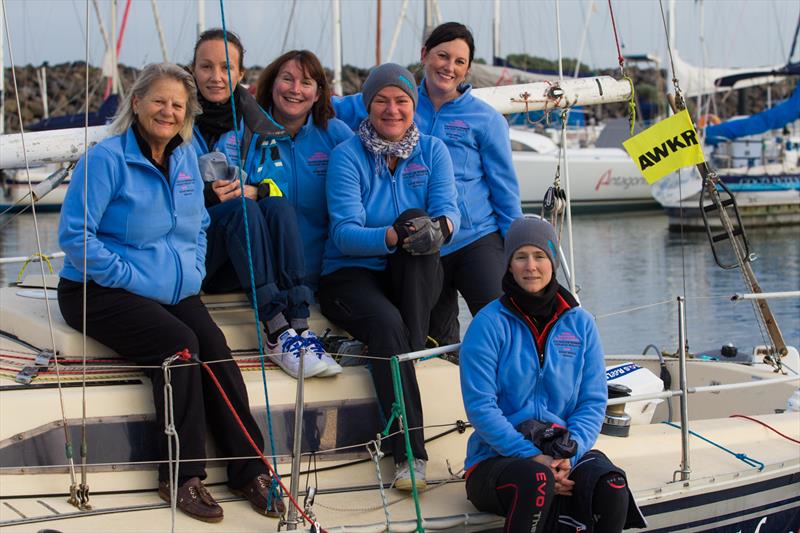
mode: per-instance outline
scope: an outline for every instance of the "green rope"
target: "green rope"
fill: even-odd
[[[765,467],[764,463],[751,458],[744,453],[737,453],[721,445],[716,443],[705,437],[689,429],[689,434],[698,438],[732,455],[749,466],[756,468],[761,472]],[[671,422],[666,421],[662,423],[675,428],[680,429],[680,426]]]
[[[635,93],[634,84],[632,78],[629,76],[624,76],[623,79],[628,81],[630,85],[631,89],[631,93],[630,97],[628,101],[628,110],[630,130],[630,136],[634,136],[634,127],[636,120],[636,114]]]
[[[409,430],[407,422],[406,412],[398,357],[394,355],[391,359],[391,366],[393,386],[395,394],[395,401],[392,407],[392,419],[395,419],[395,411],[398,410],[403,422],[403,430],[406,452],[406,458],[410,463],[410,471],[412,491],[412,495],[415,506],[417,525],[416,531],[419,533],[424,533],[419,496],[416,484],[416,478],[411,447]]]

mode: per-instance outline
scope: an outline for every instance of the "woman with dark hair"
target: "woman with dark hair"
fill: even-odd
[[[593,317],[580,307],[572,295],[557,282],[558,246],[554,227],[540,218],[520,218],[512,223],[505,237],[503,263],[507,271],[502,277],[503,296],[483,308],[472,321],[462,343],[460,362],[461,386],[466,413],[474,429],[468,443],[465,464],[467,497],[479,510],[505,516],[507,533],[576,531],[618,533],[627,528],[646,526],[627,486],[625,474],[602,453],[592,449],[600,432],[607,401],[607,390],[603,351]]]
[[[507,123],[503,116],[471,94],[471,86],[464,82],[474,57],[474,40],[469,28],[457,22],[447,22],[434,29],[422,47],[421,56],[424,77],[419,87],[419,103],[416,110],[415,120],[421,132],[439,138],[445,142],[452,158],[461,217],[460,231],[441,251],[444,279],[442,293],[430,317],[430,336],[440,344],[459,343],[458,303],[457,292],[461,293],[473,315],[501,294],[500,280],[503,272],[503,238],[511,222],[522,215],[517,178],[513,165]],[[333,100],[337,116],[354,128],[367,113],[358,95]]]
[[[302,355],[305,377],[334,375],[342,370],[325,351],[308,325],[309,307],[314,295],[307,283],[303,244],[294,207],[286,198],[275,194],[274,184],[285,174],[282,156],[274,146],[277,141],[288,137],[286,131],[262,110],[251,95],[239,83],[244,77],[242,43],[234,33],[212,28],[201,34],[195,47],[192,65],[203,113],[198,119],[195,145],[206,185],[205,198],[211,222],[208,232],[207,276],[202,287],[207,292],[225,292],[241,290],[252,300],[251,265],[258,313],[267,333],[267,350],[271,359],[290,375],[297,377]],[[242,188],[238,177],[242,169],[249,174]],[[229,87],[229,66],[233,89]],[[245,198],[243,209],[241,197],[243,190]],[[245,233],[249,233],[249,252]]]
[[[403,67],[388,62],[373,69],[363,86],[362,96],[369,115],[360,125],[357,136],[339,145],[333,152],[328,170],[326,187],[330,218],[330,235],[325,248],[319,294],[322,312],[333,322],[367,345],[372,359],[371,371],[380,406],[386,421],[391,417],[394,394],[389,360],[392,356],[422,349],[427,335],[430,312],[440,292],[442,276],[439,251],[458,229],[459,220],[451,161],[441,140],[420,133],[413,121],[418,92],[413,76]],[[402,434],[389,439],[395,465],[395,487],[402,490],[412,490],[412,468],[417,488],[425,488],[426,455],[423,432],[423,411],[413,363],[403,362],[400,369],[413,457],[407,457]]]
[[[305,50],[292,50],[280,56],[264,69],[259,77],[256,101],[287,132],[287,136],[277,139],[277,144],[284,171],[274,178],[274,183],[295,208],[305,253],[306,274],[305,283],[316,291],[322,266],[322,257],[329,224],[325,187],[325,178],[331,153],[337,145],[353,136],[348,126],[336,118],[330,101],[331,89],[320,61],[312,52]],[[246,168],[251,180],[261,181],[258,168]],[[255,159],[264,159],[269,146],[262,145],[263,154]]]
[[[171,369],[172,407],[181,460],[177,467],[177,490],[169,478],[168,443],[163,430],[165,422],[165,381],[161,366],[165,359],[185,350],[203,362],[212,363],[214,373],[253,440],[263,448],[263,439],[249,408],[245,384],[223,336],[198,295],[205,272],[206,230],[209,219],[203,205],[202,183],[194,150],[190,146],[194,118],[199,111],[194,80],[183,68],[172,64],[152,64],[144,68],[128,94],[110,128],[113,135],[92,148],[75,167],[80,176],[87,165],[92,187],[87,196],[83,179],[73,179],[65,198],[59,225],[59,243],[66,256],[58,288],[58,301],[63,318],[72,327],[82,331],[85,310],[87,334],[140,366],[151,381],[158,431],[160,497],[170,502],[174,488],[177,492],[176,507],[190,516],[209,523],[222,520],[224,512],[204,486],[207,432],[213,437],[222,457],[253,456],[253,451],[223,397],[198,364],[176,363]],[[283,503],[274,499],[268,504],[270,481],[265,465],[258,459],[241,459],[228,462],[228,483],[233,492],[243,495],[259,513],[276,516]]]

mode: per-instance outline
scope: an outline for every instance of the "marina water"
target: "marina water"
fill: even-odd
[[[714,262],[707,236],[703,233],[670,232],[667,227],[667,218],[660,210],[639,213],[578,215],[574,217],[575,261],[576,278],[582,305],[596,317],[606,353],[637,354],[650,344],[672,352],[677,351],[677,296],[685,293],[687,304],[687,336],[691,352],[716,349],[729,342],[748,352],[756,345],[765,342],[757,324],[751,302],[730,302],[732,294],[746,292],[739,270],[722,270]],[[769,292],[800,290],[800,229],[795,227],[748,230],[752,253],[757,256],[752,265],[763,290]],[[28,213],[0,221],[0,257],[27,256],[37,251],[33,219]],[[800,299],[770,300],[771,307],[788,345],[800,346]],[[38,214],[39,230],[42,250],[46,253],[58,250],[57,235],[58,213]],[[0,285],[15,282],[22,264],[0,265]],[[469,321],[469,313],[461,303],[462,336]],[[27,266],[26,274],[40,274],[39,263]],[[56,272],[60,269],[61,259],[52,263]]]

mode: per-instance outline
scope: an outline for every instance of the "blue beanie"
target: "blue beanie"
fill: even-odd
[[[416,109],[418,97],[417,86],[414,76],[406,68],[394,63],[385,63],[372,69],[364,83],[361,90],[363,102],[368,111],[373,99],[379,91],[388,86],[394,86],[399,88],[405,92],[412,100]]]
[[[521,247],[527,245],[532,245],[544,251],[552,263],[554,273],[559,265],[557,260],[558,256],[557,237],[553,226],[546,220],[537,217],[523,218],[513,220],[505,237],[504,246],[505,263],[507,268],[514,253]]]

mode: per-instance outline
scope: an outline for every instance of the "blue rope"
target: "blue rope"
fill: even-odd
[[[251,299],[255,320],[265,401],[268,432],[272,462],[276,477],[280,478],[277,469],[273,428],[266,377],[265,358],[263,346],[263,340],[257,304],[257,298],[255,286],[254,272],[248,223],[244,182],[244,173],[240,172],[239,181],[245,231],[245,237],[249,271],[251,292]],[[234,86],[231,74],[224,6],[224,0],[220,0],[220,8],[228,78],[231,95],[229,99],[232,107],[235,137],[237,141],[237,150],[239,154],[240,170],[243,163],[241,153],[241,140],[239,136],[235,99],[233,95]],[[271,484],[270,497],[278,484]]]
[[[765,467],[764,463],[749,457],[744,453],[737,453],[721,445],[714,442],[707,438],[702,436],[691,430],[689,430],[689,434],[698,438],[732,455],[749,466],[756,468],[761,472]],[[680,426],[671,422],[666,421],[661,423],[663,423],[672,427],[680,429]]]

